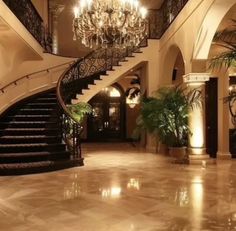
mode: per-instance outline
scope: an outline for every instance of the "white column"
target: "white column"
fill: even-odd
[[[159,67],[159,58],[158,54],[159,46],[159,41],[157,40],[149,40],[148,43],[148,51],[145,51],[147,56],[146,58],[148,62],[146,66],[146,71],[145,75],[146,83],[146,90],[147,96],[151,96],[153,92],[157,89],[160,84],[161,76],[160,78]],[[146,142],[146,147],[147,151],[156,153],[157,149],[157,140],[151,135],[147,133]]]
[[[50,1],[49,9],[50,11],[51,17],[51,21],[52,39],[52,50],[54,54],[58,54],[58,16],[60,15],[64,8],[64,5],[58,4],[54,2]]]
[[[189,145],[188,149],[190,165],[191,163],[196,164],[202,164],[202,161],[205,161],[209,159],[209,155],[206,153],[205,144],[205,105],[203,100],[203,104],[202,107],[193,107],[189,112],[189,124],[190,130],[192,134],[190,135],[189,136]],[[205,88],[204,86],[206,81],[209,81],[209,74],[207,73],[190,73],[188,74],[183,76],[185,82],[190,90],[197,89],[203,98],[205,94]]]

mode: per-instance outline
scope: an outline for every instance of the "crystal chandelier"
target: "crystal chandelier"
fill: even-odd
[[[137,46],[143,40],[147,33],[147,19],[146,21],[147,10],[139,5],[139,0],[80,0],[78,4],[74,9],[73,29],[74,35],[73,40],[81,39],[82,43],[87,47],[93,48],[98,46],[102,46],[103,48],[112,47],[118,47]]]

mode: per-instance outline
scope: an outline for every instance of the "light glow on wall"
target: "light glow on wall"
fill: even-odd
[[[204,126],[202,113],[202,109],[200,108],[194,108],[192,112],[190,113],[189,122],[190,129],[192,133],[192,134],[189,139],[190,141],[190,147],[197,148],[204,148]]]

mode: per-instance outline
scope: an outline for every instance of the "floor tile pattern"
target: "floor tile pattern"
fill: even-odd
[[[48,173],[22,176],[6,177],[0,177],[0,230],[7,231],[197,231],[201,230],[206,231],[217,230],[221,231],[236,230],[236,161],[220,161],[216,165],[200,166],[173,164],[171,158],[157,154],[147,153],[140,149],[127,144],[88,144],[82,146],[85,159],[85,166]]]

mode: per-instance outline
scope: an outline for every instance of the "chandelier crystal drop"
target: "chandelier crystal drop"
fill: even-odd
[[[100,46],[104,48],[113,47],[123,48],[130,46],[138,46],[147,34],[147,19],[146,21],[147,10],[143,7],[141,7],[138,0],[80,0],[78,4],[74,9],[73,30],[74,35],[73,40],[81,39],[82,44],[88,47],[92,48]]]

